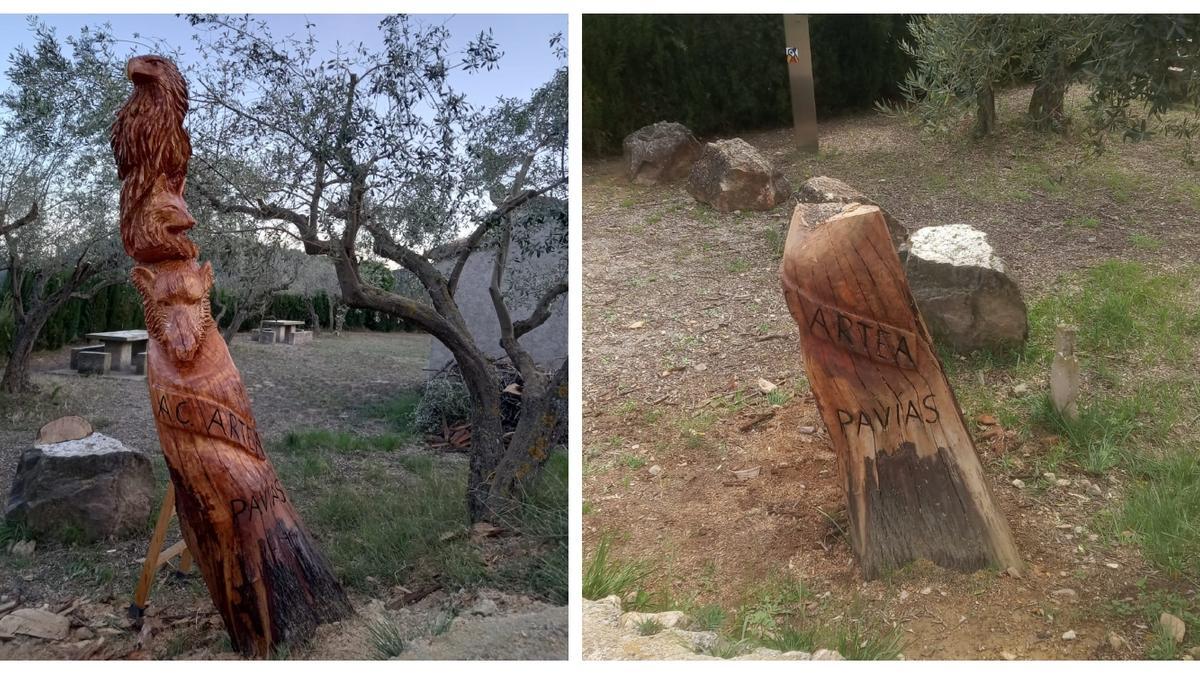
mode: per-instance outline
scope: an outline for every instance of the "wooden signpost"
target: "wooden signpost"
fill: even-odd
[[[147,382],[160,443],[168,466],[183,539],[205,581],[235,649],[253,657],[269,657],[275,647],[306,640],[319,624],[345,618],[354,612],[344,592],[312,540],[264,452],[244,385],[212,318],[208,300],[214,277],[210,263],[197,263],[198,249],[186,234],[195,223],[183,198],[190,143],[182,124],[188,105],[187,84],[171,61],[156,56],[137,56],[127,63],[127,73],[135,88],[118,115],[112,129],[112,146],[121,181],[120,230],[125,250],[137,263],[131,277],[143,299],[148,334]]]
[[[785,248],[780,276],[787,304],[800,329],[802,352],[812,391],[836,452],[850,519],[850,541],[865,578],[875,578],[920,557],[959,570],[975,570],[991,565],[1018,575],[1023,567],[1007,524],[989,489],[971,437],[933,347],[931,337],[917,309],[882,214],[877,207],[850,204],[839,215],[812,228],[801,218],[793,218]]]

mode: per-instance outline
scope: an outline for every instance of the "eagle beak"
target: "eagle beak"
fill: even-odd
[[[136,83],[137,82],[151,79],[152,75],[152,69],[144,57],[133,57],[127,62],[126,71],[128,79]]]

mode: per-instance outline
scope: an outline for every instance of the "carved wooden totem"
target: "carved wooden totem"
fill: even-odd
[[[142,297],[150,340],[147,353],[147,379],[157,430],[174,487],[182,534],[196,560],[235,649],[252,656],[269,657],[274,647],[307,639],[319,624],[345,618],[354,612],[344,592],[301,521],[264,452],[243,382],[210,315],[209,296],[213,281],[211,264],[197,262],[198,249],[186,234],[195,223],[182,196],[191,151],[189,138],[182,125],[188,106],[187,84],[173,63],[159,56],[137,56],[127,63],[127,74],[135,88],[113,123],[111,143],[122,183],[120,231],[126,252],[137,262],[131,277]]]
[[[800,330],[802,352],[811,388],[835,449],[849,513],[851,542],[865,578],[873,578],[921,557],[946,567],[972,571],[992,564],[1018,573],[1023,568],[1006,522],[989,489],[971,437],[914,300],[882,214],[877,207],[851,204],[839,215],[812,228],[800,217],[794,217],[785,246],[781,275],[786,302]]]

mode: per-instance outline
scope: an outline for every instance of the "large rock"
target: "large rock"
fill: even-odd
[[[963,223],[920,228],[911,237],[906,269],[909,283],[920,311],[937,341],[961,353],[982,349],[1002,349],[1022,346],[1028,335],[1027,309],[1018,286],[1006,273],[1003,261],[996,255],[983,232]]]
[[[145,528],[150,515],[154,493],[154,480],[149,458],[141,452],[127,447],[118,440],[99,433],[94,433],[83,438],[47,444],[37,444],[21,456],[5,513],[6,520],[24,523],[39,536],[69,536],[92,540],[133,533]]]
[[[68,636],[70,628],[70,620],[66,617],[40,609],[32,608],[25,608],[16,610],[0,619],[0,638],[10,639],[18,635],[24,635],[51,640],[63,640]]]
[[[678,123],[663,121],[644,127],[627,136],[623,142],[623,154],[628,176],[635,184],[654,185],[679,179],[687,176],[693,163],[700,154],[700,145],[688,128]]]
[[[837,179],[824,176],[818,176],[809,179],[802,184],[796,195],[799,202],[795,213],[801,213],[809,225],[815,225],[814,218],[831,217],[839,213],[840,209],[834,210],[833,205],[856,203],[879,207],[887,224],[893,243],[902,254],[906,248],[909,235],[907,228],[896,219],[885,209],[863,192]]]
[[[692,166],[688,182],[688,191],[697,200],[724,212],[739,210],[770,210],[787,199],[791,191],[788,182],[781,172],[753,146],[738,137],[706,144],[700,157]]]

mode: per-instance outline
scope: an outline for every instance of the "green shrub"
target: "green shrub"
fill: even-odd
[[[414,428],[426,433],[437,433],[444,423],[451,425],[467,420],[471,412],[471,401],[465,384],[458,375],[447,374],[430,379],[425,385],[420,402],[416,406],[412,414]]]

